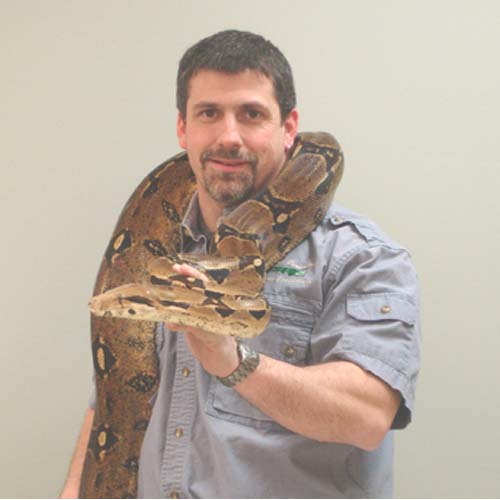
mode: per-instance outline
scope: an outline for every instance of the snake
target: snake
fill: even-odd
[[[155,333],[157,324],[164,321],[199,328],[218,335],[230,335],[240,338],[252,338],[264,332],[272,310],[262,292],[266,273],[306,238],[324,218],[343,173],[344,158],[340,145],[333,136],[325,132],[304,132],[298,134],[284,164],[275,179],[257,195],[242,202],[219,219],[208,253],[204,255],[180,253],[185,230],[182,221],[196,188],[196,181],[186,152],[179,153],[153,169],[136,188],[123,208],[101,262],[89,307],[91,312],[91,347],[96,380],[96,405],[81,477],[79,498],[136,498],[140,451],[151,413],[151,401],[159,385],[159,362],[156,349]],[[174,264],[187,263],[200,271],[204,279],[175,272]]]

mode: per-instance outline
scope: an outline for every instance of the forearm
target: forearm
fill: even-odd
[[[80,481],[88,443],[94,417],[94,410],[90,408],[86,411],[83,424],[71,462],[65,485],[61,493],[60,498],[78,498],[78,494],[80,485]]]
[[[367,450],[376,448],[390,428],[400,403],[400,395],[377,377],[350,362],[338,361],[305,367],[299,367],[261,355],[261,363],[253,373],[234,387],[238,393],[257,408],[288,429],[315,440],[348,444]],[[171,330],[183,330],[192,353],[197,358],[208,373],[220,377],[226,377],[235,370],[239,363],[234,338],[215,335],[193,328],[167,324]],[[202,275],[196,270],[185,265],[176,267],[178,271],[186,275],[202,279]]]
[[[400,402],[400,396],[379,379],[351,363],[341,361],[306,367],[298,367],[261,355],[261,363],[255,372],[235,387],[236,391],[253,405],[285,427],[304,436],[320,441],[350,444],[366,450],[370,450],[377,447],[389,429]]]

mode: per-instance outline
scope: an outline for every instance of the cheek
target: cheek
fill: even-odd
[[[267,161],[270,163],[269,168],[273,169],[275,168],[279,168],[283,162],[285,158],[285,146],[283,142],[278,140],[278,141],[272,143],[268,145],[267,155]]]
[[[264,156],[267,160],[278,159],[281,157],[284,151],[284,139],[283,134],[276,132],[270,135],[266,134],[257,141],[255,143],[254,147],[255,147],[254,151],[258,151],[263,158]]]
[[[284,162],[286,158],[283,145],[278,143],[272,146],[268,145],[267,149],[259,157],[260,161],[259,162],[257,173],[258,184],[264,184],[275,178]]]
[[[194,134],[189,136],[189,139],[185,142],[187,142],[187,150],[189,158],[192,164],[200,164],[200,157],[202,153],[206,148],[204,144],[196,134]]]
[[[199,151],[191,145],[189,143],[189,146],[187,150],[188,158],[190,164],[193,171],[196,176],[198,176],[201,170],[201,165],[200,158],[201,152]]]
[[[217,142],[213,134],[209,132],[205,129],[197,130],[194,127],[189,135],[187,143],[189,149],[197,158],[199,161],[200,156],[204,151],[208,150],[212,150],[217,148]]]

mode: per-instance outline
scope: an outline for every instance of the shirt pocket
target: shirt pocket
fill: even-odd
[[[314,313],[308,304],[295,301],[291,303],[272,297],[268,297],[272,310],[271,320],[267,328],[260,336],[246,341],[255,351],[281,361],[300,366],[305,364],[309,349],[311,333],[314,322]],[[279,427],[279,425],[268,416],[249,403],[234,390],[223,385],[213,376],[210,383],[208,398],[205,409],[206,413],[214,417],[257,428],[266,428]]]
[[[396,293],[373,293],[369,294],[351,294],[347,296],[347,311],[348,315],[360,321],[372,321],[399,320],[408,325],[412,326],[416,323],[417,317],[417,307],[407,297],[402,294]]]
[[[415,326],[418,320],[418,313],[417,308],[410,298],[401,293],[386,293],[351,294],[347,296],[347,318],[344,328],[342,348],[363,354],[386,364],[403,374],[407,374],[410,364],[414,342],[416,341]]]

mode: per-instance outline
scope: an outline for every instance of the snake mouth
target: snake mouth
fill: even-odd
[[[96,297],[92,297],[88,303],[88,307],[90,311],[93,315],[100,316],[109,316],[112,314],[106,314],[106,309],[102,307],[100,300],[99,301],[100,296],[94,296]]]

